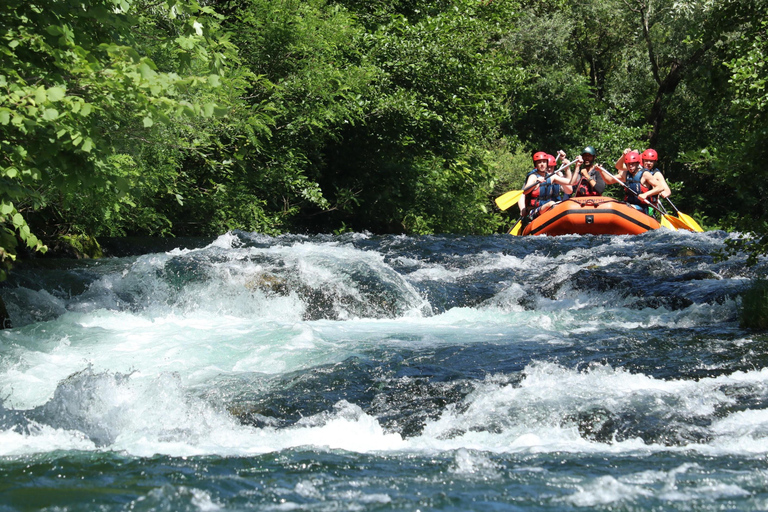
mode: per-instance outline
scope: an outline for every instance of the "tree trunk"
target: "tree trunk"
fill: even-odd
[[[699,48],[684,61],[676,61],[672,63],[669,71],[659,84],[653,104],[647,118],[647,122],[651,125],[651,129],[648,135],[649,147],[656,147],[663,122],[666,109],[665,101],[665,97],[673,94],[688,69],[702,59],[710,48],[714,47],[715,41],[713,40],[706,43]]]

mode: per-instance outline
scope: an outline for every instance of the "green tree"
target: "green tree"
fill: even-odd
[[[15,257],[14,236],[19,236],[30,248],[41,250],[44,246],[30,230],[24,217],[41,208],[48,208],[47,224],[60,220],[93,230],[113,216],[119,217],[150,189],[162,189],[169,196],[180,199],[173,187],[173,165],[161,165],[157,171],[153,164],[172,161],[180,148],[195,149],[186,139],[185,127],[190,119],[210,118],[223,113],[219,99],[233,96],[228,90],[234,82],[227,76],[228,62],[235,55],[233,46],[218,31],[217,13],[193,0],[149,2],[122,0],[103,0],[44,2],[9,0],[0,9],[3,42],[0,58],[0,218],[2,229],[0,254],[6,264]]]
[[[342,223],[356,230],[423,233],[442,232],[490,232],[498,228],[500,219],[488,211],[495,178],[490,171],[492,149],[502,135],[500,128],[510,115],[510,94],[524,79],[521,63],[501,45],[505,24],[514,18],[515,5],[511,2],[495,4],[459,1],[444,10],[430,11],[417,17],[395,16],[362,41],[368,61],[377,69],[376,80],[360,99],[364,107],[363,123],[346,127],[342,136],[327,150],[328,166],[321,182],[345,205],[326,219],[331,224]]]

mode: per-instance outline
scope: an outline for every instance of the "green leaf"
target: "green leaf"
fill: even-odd
[[[149,79],[156,75],[156,73],[155,72],[147,62],[142,62],[139,66],[139,71],[141,75],[144,79]]]
[[[31,234],[27,237],[26,243],[27,241],[27,246],[30,248],[35,248],[40,243],[38,238],[35,235]]]
[[[143,122],[143,126],[146,128],[152,127],[154,123],[151,117],[147,116],[148,117],[144,117]]]
[[[36,104],[40,105],[47,101],[47,96],[45,88],[45,87],[41,86],[36,89],[35,94],[35,100]]]
[[[91,138],[87,137],[84,141],[84,142],[81,149],[86,152],[90,152],[91,150],[94,146],[94,144]]]
[[[20,213],[16,213],[13,217],[13,219],[12,219],[14,227],[19,228],[24,225],[26,224],[23,217]]]
[[[6,108],[2,109],[0,109],[0,124],[4,125],[8,125],[10,121],[10,110]]]
[[[47,91],[48,100],[52,102],[60,101],[62,99],[66,96],[66,90],[61,87],[50,87]]]
[[[55,109],[54,109],[48,108],[50,109],[45,109],[42,116],[44,120],[52,121],[58,118],[59,116],[59,112]]]
[[[188,50],[192,50],[195,46],[195,42],[193,38],[181,36],[176,39],[176,41],[182,49]]]
[[[0,214],[5,215],[7,215],[13,212],[14,208],[13,204],[11,203],[0,203]]]

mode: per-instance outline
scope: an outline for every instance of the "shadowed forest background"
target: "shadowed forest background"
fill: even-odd
[[[611,165],[625,147],[657,149],[677,206],[709,228],[766,233],[768,175],[766,65],[768,2],[760,0],[553,0],[549,1],[271,0],[196,1],[192,0],[6,0],[0,10],[0,278],[24,246],[34,250],[57,238],[139,235],[213,235],[235,229],[268,233],[370,231],[376,233],[496,233],[508,228],[519,212],[498,212],[492,198],[521,186],[535,150],[576,154],[587,144],[597,148],[597,161]]]

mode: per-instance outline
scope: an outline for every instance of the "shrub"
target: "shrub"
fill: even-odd
[[[768,280],[763,279],[759,279],[749,288],[742,294],[742,301],[740,313],[740,320],[741,326],[745,328],[762,329],[768,329]]]

